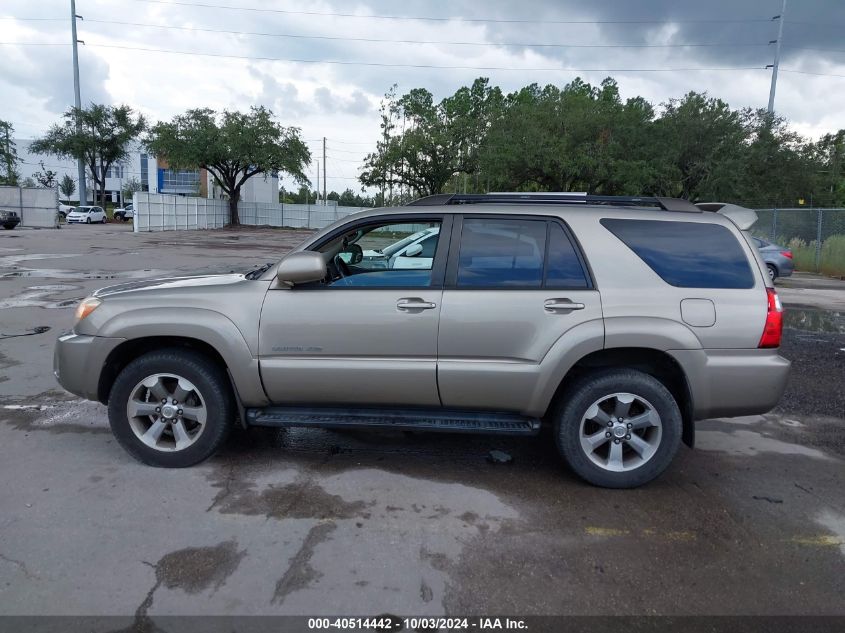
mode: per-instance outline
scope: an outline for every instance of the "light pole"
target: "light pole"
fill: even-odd
[[[787,4],[787,0],[783,0],[782,10],[779,16],[772,19],[778,19],[779,23],[777,40],[775,40],[776,47],[774,61],[771,66],[772,72],[770,91],[767,110],[770,115],[774,112],[774,105],[778,75],[781,48],[783,35],[783,30]]]
[[[74,72],[74,88],[75,106],[78,113],[81,109],[80,82],[79,75],[78,52],[78,44],[76,22],[77,16],[75,8],[75,0],[70,0],[71,10],[72,44],[73,74]],[[87,197],[85,177],[85,166],[82,158],[78,158],[77,161],[79,185],[79,204],[84,206],[87,202]],[[77,130],[80,126],[79,118],[77,114]]]

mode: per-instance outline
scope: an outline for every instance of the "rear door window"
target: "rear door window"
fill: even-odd
[[[754,287],[754,277],[745,253],[736,238],[727,227],[715,224],[691,222],[603,218],[600,223],[624,243],[667,283],[676,287],[742,289]]]
[[[470,218],[464,218],[461,233],[456,283],[458,288],[565,288],[574,289],[590,287],[589,279],[576,249],[563,227],[556,221],[539,218]]]
[[[546,239],[546,222],[535,220],[522,220],[464,219],[461,239],[457,283],[458,287],[507,287],[540,288],[543,280],[543,261]]]

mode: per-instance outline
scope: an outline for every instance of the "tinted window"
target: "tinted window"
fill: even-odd
[[[583,288],[588,287],[588,281],[581,263],[571,242],[561,226],[554,222],[550,222],[549,229],[548,251],[545,283],[546,287],[569,288]]]
[[[733,234],[725,227],[714,224],[668,221],[615,219],[604,218],[601,223],[632,250],[665,281],[673,286],[695,288],[749,288],[754,286],[754,279],[745,254]]]
[[[541,287],[543,270],[543,256],[546,238],[546,222],[533,220],[464,219],[462,228],[457,283],[458,287]]]

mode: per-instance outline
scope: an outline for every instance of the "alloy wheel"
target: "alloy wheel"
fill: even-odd
[[[159,373],[146,377],[133,388],[128,399],[126,411],[130,426],[135,435],[146,445],[160,451],[181,451],[193,445],[206,428],[207,412],[205,401],[196,387],[189,380],[174,374]]]
[[[613,472],[624,472],[639,468],[653,457],[659,448],[662,436],[662,425],[660,417],[652,404],[642,397],[631,393],[614,393],[605,396],[594,402],[582,416],[579,433],[580,445],[587,457],[596,465],[605,470]]]

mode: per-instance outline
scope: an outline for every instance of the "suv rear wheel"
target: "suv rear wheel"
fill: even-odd
[[[228,382],[222,369],[202,355],[187,350],[168,349],[149,353],[132,361],[121,371],[111,389],[108,406],[109,420],[112,431],[118,441],[133,457],[146,464],[163,467],[185,467],[193,465],[211,456],[225,441],[232,423],[234,411]]]
[[[666,387],[654,377],[636,370],[619,369],[601,371],[582,377],[566,392],[555,416],[555,433],[559,451],[570,467],[581,477],[594,485],[612,488],[631,488],[647,483],[663,472],[676,454],[682,436],[682,419],[677,403]]]

